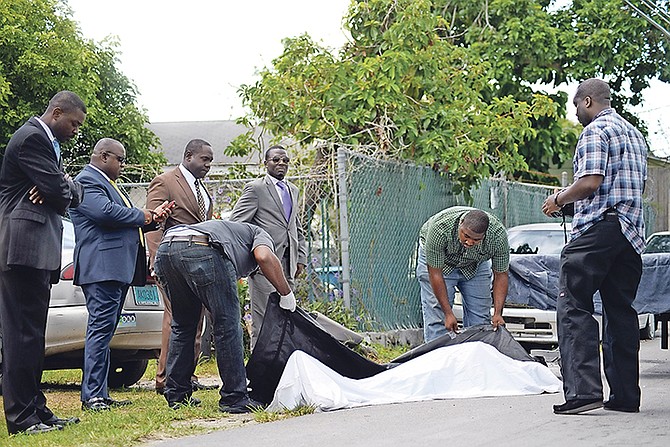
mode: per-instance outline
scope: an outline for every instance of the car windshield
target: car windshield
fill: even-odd
[[[650,238],[650,239],[643,253],[670,253],[670,234],[666,235],[656,235]]]
[[[516,254],[559,254],[565,244],[565,235],[562,228],[557,230],[510,230],[508,233],[508,239],[511,253]]]

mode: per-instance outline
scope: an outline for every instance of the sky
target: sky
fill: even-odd
[[[140,95],[137,102],[147,111],[150,122],[220,120],[235,119],[245,113],[236,90],[243,84],[252,84],[258,80],[256,73],[283,52],[282,39],[307,33],[316,41],[330,48],[340,48],[348,39],[341,25],[351,0],[190,0],[116,0],[112,2],[85,0],[67,0],[84,36],[99,41],[108,36],[117,36],[120,43],[120,70],[137,85]],[[651,149],[657,156],[670,156],[670,85],[655,81],[645,93],[645,105],[635,110],[649,127]],[[570,99],[567,114],[576,121],[575,112]],[[572,97],[576,86],[559,86]]]

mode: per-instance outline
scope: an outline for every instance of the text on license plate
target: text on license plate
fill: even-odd
[[[137,322],[135,313],[122,313],[122,314],[119,321],[118,328],[126,328],[135,327],[137,326]]]
[[[159,306],[160,303],[157,286],[153,285],[149,285],[145,286],[133,286],[135,304],[139,306]]]

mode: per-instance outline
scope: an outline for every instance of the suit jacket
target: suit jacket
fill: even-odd
[[[68,207],[77,207],[83,196],[83,188],[81,184],[66,179],[47,134],[36,118],[31,118],[14,133],[6,148],[0,174],[0,269],[6,272],[13,264],[57,272],[61,262],[62,221],[60,216],[65,214]],[[33,185],[37,187],[44,200],[43,204],[33,204],[29,199],[29,192]]]
[[[255,224],[268,232],[274,241],[276,254],[280,259],[285,256],[287,249],[289,254],[289,266],[291,278],[294,278],[298,263],[307,264],[307,249],[303,230],[298,218],[299,204],[298,200],[299,192],[298,187],[287,181],[293,205],[292,212],[288,223],[284,215],[282,204],[275,187],[269,175],[264,177],[246,184],[242,195],[237,202],[233,210],[230,220]]]
[[[202,221],[199,215],[199,209],[196,198],[181,170],[177,168],[159,175],[153,179],[149,186],[146,202],[147,209],[153,210],[165,201],[175,201],[175,205],[170,216],[163,224],[160,230],[147,234],[147,240],[150,256],[150,262],[152,266],[159,243],[162,237],[163,232],[174,226],[184,224],[194,224]],[[210,205],[206,213],[206,220],[211,219],[213,211],[213,200],[207,191]]]
[[[78,285],[107,281],[116,281],[127,284],[143,285],[146,279],[146,251],[140,240],[138,228],[148,231],[156,230],[156,225],[144,226],[144,214],[141,209],[128,207],[117,190],[103,174],[88,164],[75,179],[84,185],[85,193],[84,199],[77,209],[71,210],[70,215],[74,225],[76,242],[74,256],[74,283]]]

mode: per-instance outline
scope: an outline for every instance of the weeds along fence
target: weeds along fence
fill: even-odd
[[[299,281],[297,293],[300,299],[343,305],[356,320],[352,323],[362,330],[386,330],[422,327],[419,287],[415,274],[419,229],[429,217],[448,206],[469,205],[496,215],[506,227],[530,223],[557,221],[541,213],[541,204],[553,191],[553,187],[525,184],[498,179],[487,179],[470,192],[472,200],[469,204],[462,194],[454,194],[448,177],[430,168],[396,161],[389,161],[342,148],[330,147],[317,170],[289,178],[301,189],[301,215],[308,245],[309,258],[306,277]],[[205,183],[214,201],[215,216],[224,218],[228,216],[248,179],[211,181]],[[137,206],[145,203],[147,184],[127,184],[126,188]],[[647,205],[645,212],[648,234],[653,232],[654,210]]]

